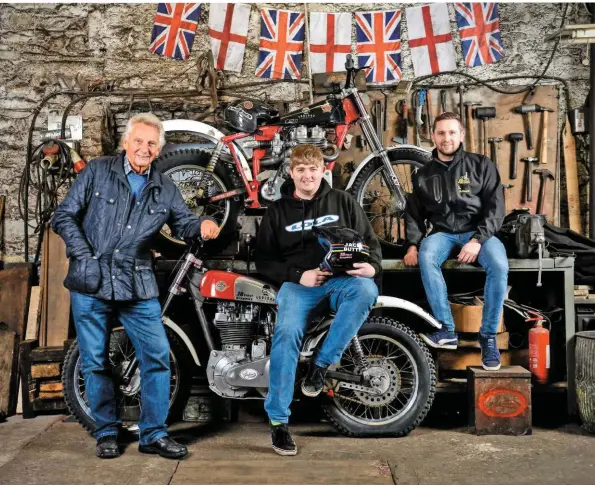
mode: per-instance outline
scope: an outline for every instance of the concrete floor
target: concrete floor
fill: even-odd
[[[271,450],[267,425],[263,423],[233,423],[214,428],[202,427],[187,423],[174,425],[172,435],[189,446],[191,454],[183,461],[166,460],[156,456],[139,454],[136,443],[129,443],[120,459],[100,460],[94,456],[95,442],[76,422],[64,422],[65,416],[43,416],[27,420],[17,416],[0,425],[0,484],[363,484],[589,484],[595,480],[595,437],[584,434],[578,426],[572,424],[554,428],[535,428],[532,436],[521,437],[499,436],[474,436],[466,426],[445,429],[423,426],[402,439],[351,439],[338,436],[327,423],[301,424],[292,428],[300,453],[295,457],[280,457]]]

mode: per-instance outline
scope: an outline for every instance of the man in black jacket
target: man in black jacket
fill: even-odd
[[[265,406],[271,424],[272,446],[279,455],[296,455],[297,449],[287,427],[294,387],[296,370],[302,338],[316,308],[321,304],[327,304],[336,314],[324,343],[320,349],[302,386],[302,391],[306,396],[315,397],[323,390],[327,367],[337,362],[367,317],[378,296],[378,290],[373,279],[381,270],[381,258],[380,245],[362,209],[353,198],[343,191],[333,189],[323,180],[324,160],[321,151],[313,145],[301,145],[292,151],[290,166],[291,180],[282,185],[282,198],[269,206],[258,233],[256,262],[258,271],[282,287],[277,295],[278,313],[270,360],[270,384]],[[312,233],[312,226],[330,225],[348,227],[358,232],[370,248],[369,263],[354,263],[354,269],[342,275],[334,275],[319,268],[326,252]]]
[[[140,368],[142,405],[139,423],[140,432],[139,451],[169,458],[181,458],[187,454],[187,448],[168,437],[166,422],[169,407],[170,377],[169,343],[162,323],[158,289],[151,262],[151,241],[165,223],[171,226],[174,236],[214,238],[220,233],[217,224],[208,218],[198,218],[189,211],[177,187],[152,164],[164,143],[164,129],[158,118],[151,114],[140,114],[129,120],[122,142],[124,152],[118,156],[100,158],[90,162],[78,177],[53,217],[52,228],[64,239],[70,264],[64,285],[71,291],[71,305],[76,328],[87,397],[95,424],[96,454],[101,458],[115,458],[120,454],[116,440],[121,422],[117,415],[117,406],[108,353],[111,319],[116,317],[123,326],[135,349]]]
[[[505,212],[503,190],[497,168],[487,157],[463,151],[461,142],[464,137],[464,131],[459,117],[452,113],[443,113],[435,119],[431,138],[436,145],[432,160],[415,174],[413,181],[413,192],[409,195],[406,213],[407,252],[404,260],[406,265],[419,265],[426,294],[434,315],[443,325],[443,329],[433,333],[420,335],[427,344],[436,348],[457,349],[458,342],[441,266],[455,247],[462,247],[457,259],[462,263],[471,263],[477,261],[486,270],[485,301],[479,338],[482,352],[482,366],[488,370],[496,370],[500,368],[501,361],[495,338],[503,307],[507,284],[508,264],[505,248],[495,234],[501,227]],[[432,227],[427,237],[427,224]]]

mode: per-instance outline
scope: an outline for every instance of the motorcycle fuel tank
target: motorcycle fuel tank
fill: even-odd
[[[310,125],[314,124],[319,125],[333,125],[345,123],[345,112],[343,108],[341,100],[328,99],[313,104],[307,107],[287,113],[279,118],[278,125],[294,125],[301,124]]]
[[[201,295],[206,298],[275,304],[277,291],[274,287],[262,281],[236,273],[224,271],[210,270],[205,273],[201,281],[200,288]]]

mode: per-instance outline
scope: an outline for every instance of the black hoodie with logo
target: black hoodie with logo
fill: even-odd
[[[482,244],[500,229],[505,215],[505,210],[503,189],[497,167],[486,156],[464,151],[461,145],[450,162],[438,161],[436,148],[433,152],[433,159],[417,171],[413,179],[413,189],[407,200],[406,221],[407,246],[418,246],[426,233],[426,222],[432,226],[430,233],[443,232],[456,234],[474,231],[474,237]]]
[[[303,272],[319,267],[326,253],[322,246],[312,232],[312,226],[342,226],[350,228],[358,232],[370,248],[370,263],[378,275],[381,269],[381,254],[380,245],[372,228],[361,206],[346,192],[331,188],[323,178],[320,188],[312,200],[303,200],[294,196],[295,186],[292,180],[285,181],[281,189],[282,197],[269,206],[259,228],[256,249],[256,265],[257,271],[279,285],[285,282],[299,283]]]

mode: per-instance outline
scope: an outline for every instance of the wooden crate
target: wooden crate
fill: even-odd
[[[39,347],[39,340],[26,340],[20,343],[20,361],[21,383],[23,418],[33,418],[38,412],[59,411],[66,411],[66,406],[63,396],[61,377],[63,362],[66,352],[70,346],[71,340],[66,341],[62,347]]]
[[[531,374],[528,370],[518,366],[504,366],[498,371],[487,371],[480,367],[468,367],[468,391],[469,395],[470,423],[474,428],[477,435],[499,434],[512,435],[527,435],[532,433]]]

